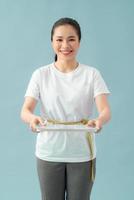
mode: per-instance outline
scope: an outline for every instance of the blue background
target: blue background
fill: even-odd
[[[1,124],[0,139],[0,200],[18,200],[30,199],[35,200],[40,199],[40,190],[37,177],[35,156],[34,155],[36,136],[30,132],[28,126],[23,123],[20,119],[20,111],[23,103],[25,90],[32,73],[35,69],[43,65],[53,62],[54,53],[51,47],[50,36],[51,27],[55,21],[61,17],[73,17],[81,24],[82,34],[81,48],[78,55],[78,60],[82,63],[92,65],[100,70],[111,92],[109,99],[112,111],[112,121],[104,127],[102,133],[96,137],[98,151],[97,162],[97,174],[96,179],[92,193],[92,199],[96,200],[100,199],[105,200],[120,200],[133,199],[134,193],[133,187],[134,183],[134,162],[133,155],[134,151],[133,110],[133,85],[134,61],[133,57],[134,49],[134,0],[128,0],[69,0],[68,1],[62,0],[56,1],[48,0],[0,0],[0,97],[0,120]]]

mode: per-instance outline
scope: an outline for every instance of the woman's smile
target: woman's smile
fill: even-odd
[[[66,56],[71,54],[73,51],[74,50],[60,50],[60,54],[61,53]]]

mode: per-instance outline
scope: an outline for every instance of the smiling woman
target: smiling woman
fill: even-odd
[[[78,36],[74,28],[70,25],[66,25],[64,26],[60,26],[56,28],[55,29],[54,34],[52,40],[52,45],[55,52],[57,56],[57,60],[55,64],[58,69],[58,66],[61,71],[63,64],[64,66],[64,72],[71,70],[76,66],[77,66],[77,62],[75,58],[78,50],[79,48],[79,41]],[[62,65],[61,63],[62,61]],[[66,66],[65,64],[66,62]],[[71,67],[68,67],[69,66]]]
[[[110,120],[110,110],[107,98],[107,95],[110,93],[100,73],[96,68],[79,63],[76,58],[77,53],[80,47],[81,33],[80,27],[77,21],[71,18],[61,18],[53,25],[51,33],[51,39],[52,47],[56,55],[55,62],[41,67],[34,71],[26,92],[24,104],[21,113],[21,118],[28,123],[32,131],[37,132],[36,125],[41,125],[45,127],[44,120],[54,124],[81,124],[93,127],[99,132],[104,124]],[[66,195],[66,199],[71,200],[89,200],[95,177],[96,156],[95,133],[89,133],[86,131],[67,131],[59,132],[49,131],[51,132],[45,131],[38,133],[37,138],[36,148],[37,166],[41,190],[42,196],[42,200],[64,200]],[[37,116],[34,112],[37,101],[41,101],[41,116]],[[98,110],[98,116],[94,119],[92,119],[92,110],[95,102]]]
[[[51,37],[52,45],[56,55],[55,57],[55,61],[57,61],[55,64],[58,69],[58,66],[61,71],[63,68],[63,67],[60,67],[59,59],[60,61],[61,59],[64,66],[64,71],[64,72],[68,72],[70,67],[70,71],[76,67],[77,67],[78,64],[76,60],[76,55],[80,45],[81,35],[81,30],[79,25],[76,21],[72,19],[72,21],[67,18],[63,18],[65,19],[59,20],[54,24],[54,25],[51,32]],[[66,62],[68,66],[66,67],[65,68],[65,63]],[[64,63],[64,58],[65,60],[65,62]]]

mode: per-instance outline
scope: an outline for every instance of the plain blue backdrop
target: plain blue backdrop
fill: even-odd
[[[23,103],[25,91],[29,80],[33,71],[40,66],[53,62],[54,54],[51,47],[50,36],[51,27],[55,21],[61,17],[73,17],[81,24],[82,34],[81,48],[78,55],[78,60],[82,63],[92,65],[100,70],[111,92],[109,99],[112,111],[112,121],[104,127],[101,134],[96,137],[98,153],[97,158],[97,174],[92,193],[92,200],[120,200],[133,199],[134,193],[133,187],[134,183],[134,158],[133,160],[134,146],[133,115],[133,102],[134,94],[133,85],[134,63],[134,0],[67,0],[37,0],[0,0],[0,102],[0,121],[1,125],[0,138],[0,200],[40,200],[40,191],[36,169],[36,162],[34,154],[36,138],[36,135],[32,134],[27,125],[20,120],[20,111]]]

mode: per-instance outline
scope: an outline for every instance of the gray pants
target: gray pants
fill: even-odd
[[[39,179],[42,197],[42,200],[90,200],[90,195],[93,184],[92,180],[91,179],[91,161],[74,163],[55,162],[45,161],[38,158],[37,159],[37,168]],[[94,159],[93,161],[94,173],[96,169],[96,159]]]

